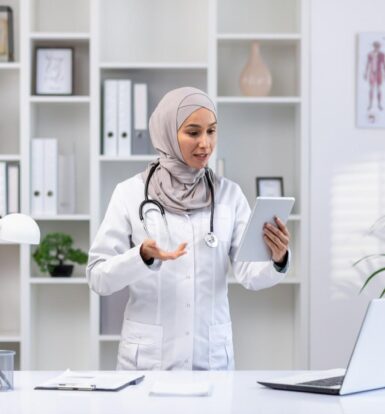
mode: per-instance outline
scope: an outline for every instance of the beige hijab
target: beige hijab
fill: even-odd
[[[142,174],[143,180],[146,181],[150,170],[155,163],[160,163],[151,178],[148,191],[150,197],[160,202],[166,210],[179,214],[206,207],[210,205],[211,201],[210,188],[206,180],[204,168],[198,170],[188,166],[183,159],[179,146],[177,136],[178,130],[185,120],[195,111],[201,108],[206,108],[214,113],[217,119],[215,106],[207,94],[200,90],[192,87],[183,87],[168,92],[161,100],[150,117],[149,128],[152,144],[159,154],[159,159],[151,163]]]

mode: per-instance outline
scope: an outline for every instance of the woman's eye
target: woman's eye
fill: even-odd
[[[214,129],[208,131],[209,134],[212,134],[216,133],[216,130]]]
[[[194,137],[198,135],[198,132],[194,131],[192,131],[188,133],[190,136],[194,136]]]

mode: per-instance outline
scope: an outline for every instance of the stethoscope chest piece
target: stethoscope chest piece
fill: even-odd
[[[204,238],[206,243],[208,247],[213,248],[217,247],[218,245],[218,239],[214,233],[210,232],[206,234],[205,238]]]

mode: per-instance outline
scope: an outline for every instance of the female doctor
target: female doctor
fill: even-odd
[[[152,142],[160,157],[143,172],[118,184],[114,191],[105,216],[90,250],[87,276],[90,287],[99,295],[109,295],[128,286],[129,290],[118,354],[117,369],[136,370],[162,369],[225,370],[234,368],[232,332],[227,293],[227,271],[230,261],[236,278],[246,289],[257,290],[275,285],[284,278],[289,262],[288,246],[290,235],[285,225],[277,217],[275,225],[265,225],[264,238],[272,253],[272,262],[236,262],[233,258],[250,213],[249,205],[239,186],[228,179],[216,176],[207,166],[217,141],[217,114],[213,103],[204,92],[191,86],[169,91],[161,100],[150,118],[149,127]]]

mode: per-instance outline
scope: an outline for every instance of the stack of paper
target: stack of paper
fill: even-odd
[[[156,381],[150,391],[150,395],[169,396],[206,396],[210,395],[212,387],[211,383],[207,382],[192,382],[188,383],[184,382],[173,383],[167,382]]]

